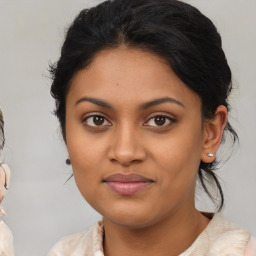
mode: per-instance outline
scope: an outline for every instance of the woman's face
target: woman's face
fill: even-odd
[[[207,153],[203,151],[204,127],[201,114],[201,102],[197,94],[187,87],[175,74],[166,62],[160,57],[148,52],[122,46],[116,49],[110,49],[99,52],[88,67],[80,71],[74,76],[70,90],[67,95],[66,108],[66,142],[77,185],[84,198],[107,220],[119,225],[133,227],[140,227],[154,224],[171,216],[176,212],[190,211],[194,206],[194,192],[197,173],[202,154]]]

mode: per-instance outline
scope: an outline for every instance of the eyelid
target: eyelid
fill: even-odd
[[[101,116],[108,120],[110,123],[109,118],[107,115],[100,112],[89,112],[85,114],[83,114],[81,119],[82,121],[89,117],[96,116]]]
[[[95,127],[98,127],[98,128],[107,126],[111,126],[112,124],[109,120],[109,118],[104,114],[100,112],[91,112],[89,113],[88,113],[82,116],[81,122],[82,120],[83,124],[85,121],[91,117],[99,116],[104,118],[106,122],[107,121],[109,124],[110,125],[95,126]],[[90,127],[94,127],[89,125],[86,126]]]
[[[146,122],[155,117],[160,116],[165,117],[174,122],[176,122],[176,117],[173,115],[169,113],[163,112],[155,112],[147,116],[146,121]]]
[[[86,113],[86,114],[82,116],[81,121],[84,122],[89,118],[92,117],[99,116],[104,118],[109,124],[105,125],[98,126],[94,125],[96,126],[86,125],[89,127],[93,127],[97,128],[109,126],[112,126],[112,122],[110,120],[109,122],[109,117],[107,115],[100,112],[89,112],[91,113]],[[156,117],[160,116],[164,117],[172,123],[176,123],[177,121],[176,117],[173,115],[169,113],[163,112],[156,112],[151,114],[146,117],[146,121],[142,124],[145,126],[151,126],[146,124],[148,122],[152,119]],[[164,128],[170,125],[164,125],[162,128]],[[162,127],[161,126],[156,126],[156,127],[160,128]]]
[[[157,113],[154,113],[149,115],[144,123],[144,126],[151,126],[146,124],[147,123],[152,119],[159,116],[164,117],[172,123],[176,123],[177,121],[175,117],[173,117],[173,115],[161,112]],[[165,127],[170,126],[170,123],[169,125],[159,126],[154,126],[157,127],[159,129],[163,128],[167,128]]]

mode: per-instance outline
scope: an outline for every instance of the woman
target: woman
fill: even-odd
[[[13,239],[12,234],[10,230],[6,224],[2,221],[0,221],[0,256],[13,256],[14,254],[13,243]],[[0,205],[6,193],[6,191],[8,187],[10,176],[10,171],[8,165],[4,164],[0,164]],[[1,109],[0,110],[0,150],[2,150],[4,145],[4,126],[3,115]],[[0,215],[6,215],[5,211],[0,207]]]
[[[76,183],[83,197],[103,216],[103,220],[87,231],[64,238],[54,246],[49,255],[103,255],[108,256],[123,255],[251,255],[253,242],[248,242],[252,236],[246,231],[231,223],[219,214],[199,212],[195,207],[194,197],[197,177],[208,195],[213,198],[207,186],[207,181],[217,186],[221,198],[218,210],[222,208],[224,201],[222,190],[214,171],[217,165],[216,154],[221,142],[229,133],[235,142],[237,135],[228,121],[228,96],[232,90],[231,73],[221,46],[221,38],[211,21],[190,5],[175,0],[115,0],[105,2],[93,8],[82,11],[69,28],[58,63],[52,69],[53,81],[51,92],[56,101],[56,111],[70,158]]]

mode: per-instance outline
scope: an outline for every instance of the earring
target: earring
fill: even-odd
[[[71,163],[70,159],[66,159],[66,164],[68,165],[72,164]]]
[[[215,155],[212,153],[207,153],[206,155],[209,157],[213,157]]]

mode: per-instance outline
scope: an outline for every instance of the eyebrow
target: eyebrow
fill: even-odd
[[[96,105],[100,106],[104,108],[113,109],[112,105],[102,100],[94,98],[88,97],[83,97],[79,99],[75,104],[76,105],[80,104],[78,103],[87,102],[85,101],[90,102]]]
[[[184,104],[177,100],[173,98],[169,97],[165,97],[163,98],[155,99],[151,101],[141,104],[139,107],[140,110],[144,110],[153,106],[169,102],[170,103],[174,103],[182,107],[185,107]],[[107,102],[96,98],[87,97],[83,97],[76,101],[75,105],[77,105],[83,102],[90,102],[94,104],[104,108],[113,109],[113,106]]]
[[[151,107],[157,105],[162,104],[167,102],[174,103],[184,108],[185,107],[184,104],[177,100],[173,98],[169,97],[163,97],[165,98],[161,98],[153,100],[149,102],[144,103],[140,105],[139,109],[143,110]]]

